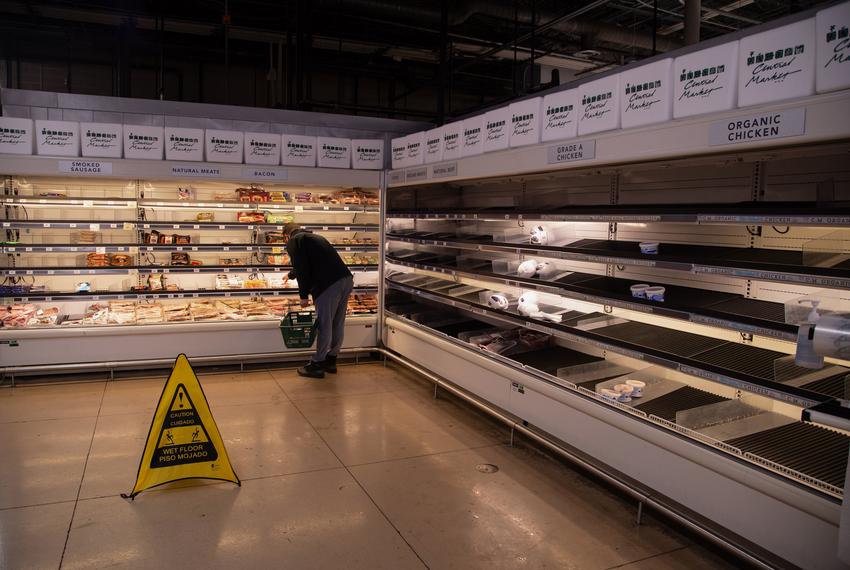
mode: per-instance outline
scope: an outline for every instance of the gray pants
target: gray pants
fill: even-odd
[[[346,312],[348,299],[353,289],[353,276],[347,276],[334,283],[314,299],[317,313],[316,321],[317,331],[317,344],[316,353],[312,358],[312,362],[323,362],[328,355],[337,356],[343,343]]]

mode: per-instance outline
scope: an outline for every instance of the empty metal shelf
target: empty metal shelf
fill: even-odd
[[[520,363],[531,367],[551,375],[556,375],[559,368],[600,361],[604,359],[558,346],[552,346],[541,350],[512,355],[510,358]]]
[[[652,325],[636,322],[628,322],[597,329],[593,332],[613,339],[627,342],[642,347],[649,348],[681,356],[689,357],[726,343],[726,341]]]
[[[728,400],[729,399],[688,386],[685,386],[644,403],[638,403],[633,406],[649,415],[654,415],[675,423],[677,412]]]
[[[837,487],[843,488],[850,446],[850,437],[824,428],[799,422],[786,425],[742,437],[728,440],[727,443],[745,451],[795,470]]]

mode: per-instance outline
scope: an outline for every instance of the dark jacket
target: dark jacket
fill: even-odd
[[[299,229],[292,233],[286,245],[286,250],[290,257],[293,269],[289,276],[298,280],[300,298],[306,300],[311,293],[314,300],[332,284],[344,277],[352,275],[333,246],[323,237],[304,230]]]

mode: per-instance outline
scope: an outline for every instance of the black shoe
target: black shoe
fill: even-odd
[[[326,358],[322,364],[323,370],[328,373],[335,374],[337,373],[337,357],[335,356],[327,355]]]
[[[301,376],[305,377],[312,378],[320,379],[325,377],[324,369],[321,363],[311,362],[303,367],[297,369],[297,373]]]

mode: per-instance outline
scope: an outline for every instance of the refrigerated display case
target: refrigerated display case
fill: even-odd
[[[832,355],[817,369],[795,357],[800,326],[822,316],[850,310],[850,172],[846,162],[850,116],[835,112],[850,96],[843,92],[759,108],[759,113],[804,106],[808,125],[799,138],[717,148],[705,143],[710,126],[742,111],[676,121],[651,128],[597,134],[590,142],[595,154],[586,160],[567,162],[553,160],[562,144],[550,143],[426,166],[424,173],[390,172],[385,208],[385,346],[487,405],[646,497],[655,497],[667,512],[735,547],[756,563],[829,568],[845,567],[837,556],[841,515],[850,444],[850,355]],[[519,342],[530,331],[547,337],[545,347]]]
[[[368,348],[376,346],[380,228],[379,172],[355,172],[342,176],[319,169],[289,169],[287,183],[162,176],[142,177],[164,166],[116,160],[127,176],[91,177],[44,174],[57,166],[55,159],[28,157],[21,159],[0,158],[0,172],[5,173],[2,195],[2,240],[0,358],[7,374],[87,363],[126,363],[172,358],[175,351],[217,358],[286,354],[277,324],[290,308],[298,305],[297,280],[289,279],[290,264],[281,230],[288,221],[327,237],[354,274],[355,289],[349,302],[346,348]]]

